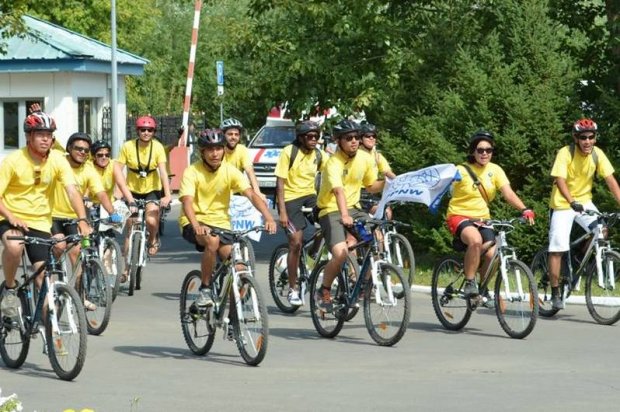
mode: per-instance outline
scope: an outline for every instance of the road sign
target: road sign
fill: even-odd
[[[217,94],[218,96],[222,96],[224,93],[224,86],[218,85],[217,88]]]
[[[224,62],[222,61],[216,61],[217,84],[219,86],[223,86],[224,84]]]

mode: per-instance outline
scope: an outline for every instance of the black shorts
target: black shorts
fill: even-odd
[[[139,200],[154,201],[158,201],[163,197],[162,195],[162,191],[158,190],[157,190],[142,194],[131,192],[132,195],[134,199]]]
[[[183,239],[184,239],[190,243],[195,245],[196,250],[199,252],[203,252],[205,249],[205,247],[197,243],[196,235],[194,230],[191,224],[188,224],[182,227],[182,235]],[[229,234],[219,234],[220,241],[220,245],[231,245],[233,242],[233,237]],[[218,228],[202,224],[202,225],[207,226],[211,228],[218,229]]]
[[[453,248],[457,251],[461,252],[467,250],[467,246],[461,239],[461,234],[464,228],[471,226],[476,226],[481,235],[483,244],[494,241],[495,239],[495,235],[493,229],[485,226],[480,225],[476,225],[473,221],[469,220],[463,220],[459,225],[456,231],[453,241]]]
[[[48,258],[49,246],[40,244],[34,245],[26,245],[25,247],[28,258],[32,264],[45,261]],[[51,237],[50,233],[40,231],[35,229],[31,229],[25,232],[10,225],[10,223],[6,220],[0,221],[0,238],[2,238],[7,231],[11,229],[15,229],[18,230],[27,236],[36,237],[47,239]]]
[[[330,249],[337,244],[346,241],[347,235],[347,231],[341,221],[342,217],[339,211],[335,211],[323,216],[319,219],[319,223],[323,232],[324,237]],[[368,213],[356,208],[348,209],[349,214],[354,220],[359,219],[368,219],[369,217]]]
[[[51,231],[52,235],[61,234],[66,236],[78,234],[78,227],[77,223],[71,224],[67,224],[75,219],[57,218],[52,218],[52,224]]]
[[[295,199],[285,202],[285,206],[286,212],[288,216],[289,221],[293,224],[298,231],[306,229],[307,223],[307,219],[302,211],[302,207],[313,208],[316,206],[316,202],[317,198],[316,195],[309,195],[299,198]]]

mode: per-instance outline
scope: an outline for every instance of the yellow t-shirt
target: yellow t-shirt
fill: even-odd
[[[231,151],[226,147],[223,161],[232,165],[239,170],[242,171],[249,167],[252,167],[252,163],[250,159],[249,151],[245,145],[241,144],[237,144],[234,150]]]
[[[565,179],[570,193],[574,200],[581,203],[585,203],[592,200],[592,190],[594,174],[597,172],[599,177],[604,178],[613,174],[614,169],[607,157],[599,148],[593,147],[597,154],[598,158],[598,166],[595,165],[591,155],[584,155],[578,147],[575,150],[574,156],[571,155],[569,146],[566,146],[558,151],[551,172],[551,177],[559,177]],[[552,190],[550,201],[550,208],[555,209],[569,209],[570,205],[554,184]]]
[[[136,139],[124,143],[121,149],[117,162],[127,166],[127,186],[131,192],[139,194],[145,194],[162,189],[161,181],[157,168],[160,163],[167,163],[166,156],[164,147],[158,140],[152,139],[149,144],[144,147],[138,146],[138,150],[136,150]],[[145,170],[148,172],[145,178],[140,177],[138,170]]]
[[[89,163],[98,174],[103,185],[104,190],[108,196],[111,201],[114,201],[114,194],[115,182],[113,172],[114,165],[114,161],[112,159],[105,168],[97,167],[91,159],[88,163]],[[91,197],[91,201],[95,204],[99,204],[98,198],[94,197],[94,193],[87,193]]]
[[[104,187],[100,177],[97,173],[92,165],[87,162],[76,168],[71,168],[75,176],[76,183],[79,191],[82,195],[89,193],[93,198],[98,193],[104,191]],[[55,183],[51,199],[52,213],[52,218],[73,219],[78,218],[72,207],[64,186]]]
[[[251,187],[247,178],[238,170],[230,164],[223,163],[214,173],[207,169],[201,160],[194,163],[187,168],[183,174],[179,196],[181,200],[185,196],[193,197],[193,208],[198,222],[225,229],[230,229],[231,225],[229,213],[230,201],[233,192],[243,192]],[[179,221],[181,228],[190,223],[182,209]]]
[[[36,166],[29,154],[26,147],[12,153],[6,157],[0,166],[0,195],[5,205],[14,216],[24,221],[29,227],[50,234],[52,222],[50,199],[55,184],[59,184],[61,188],[76,184],[75,178],[71,168],[64,155],[55,150],[51,150],[45,163]],[[5,220],[4,216],[0,217],[0,221]]]
[[[370,151],[364,148],[365,147],[360,147],[360,149],[371,155],[375,166],[377,169],[380,177],[384,176],[386,172],[391,172],[391,168],[386,158],[380,153],[376,151],[376,148],[374,148]]]
[[[452,185],[452,197],[448,205],[447,217],[454,216],[463,216],[475,219],[490,219],[490,213],[489,208],[478,187],[474,185],[474,181],[464,166],[458,164],[457,168],[462,178],[460,181],[455,181]],[[483,167],[475,163],[469,165],[484,188],[488,197],[488,201],[492,202],[496,195],[497,190],[510,183],[505,173],[501,167],[493,163],[489,163]]]
[[[360,193],[360,189],[374,183],[377,179],[377,168],[375,167],[370,155],[359,149],[353,158],[349,158],[343,151],[339,150],[330,157],[325,166],[322,176],[321,185],[317,200],[317,206],[321,209],[319,217],[339,210],[337,204],[335,195],[332,190],[335,188],[343,188],[345,195],[347,208],[359,207]]]
[[[318,162],[318,157],[315,149],[306,154],[300,148],[294,160],[294,164],[290,165],[290,161],[292,152],[293,145],[287,145],[281,152],[276,165],[275,172],[276,176],[284,179],[284,200],[288,201],[311,195],[316,195],[315,186],[315,178],[317,174]],[[326,153],[321,151],[321,171],[325,169],[328,157]]]

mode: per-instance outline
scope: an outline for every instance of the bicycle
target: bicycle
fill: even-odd
[[[72,287],[61,281],[55,280],[65,276],[52,251],[52,246],[59,242],[77,240],[79,235],[74,235],[61,239],[51,238],[47,239],[25,236],[8,236],[8,239],[22,241],[26,244],[41,244],[49,247],[48,256],[44,264],[32,274],[28,275],[25,254],[22,255],[22,281],[16,290],[20,305],[17,319],[10,318],[0,313],[0,355],[7,367],[15,369],[21,367],[26,359],[30,345],[30,340],[36,338],[40,333],[43,343],[43,350],[48,356],[53,370],[60,379],[73,380],[82,370],[85,360],[87,347],[86,320],[81,299]],[[44,272],[41,288],[37,290],[35,279]],[[4,281],[0,286],[0,292],[5,288]]]
[[[526,222],[521,218],[507,220],[489,220],[482,222],[487,226],[491,227],[495,233],[495,251],[486,272],[480,282],[480,294],[475,297],[466,296],[463,291],[465,280],[462,258],[449,256],[442,258],[433,270],[431,290],[432,303],[437,318],[446,329],[456,331],[462,329],[468,322],[473,312],[482,304],[490,306],[485,296],[489,289],[492,279],[495,278],[493,304],[497,318],[501,327],[511,338],[522,339],[531,333],[536,323],[538,314],[538,297],[534,278],[528,266],[517,258],[515,250],[507,243],[507,234],[514,230],[514,222]]]
[[[165,207],[161,207],[159,210],[159,221],[158,232],[159,236],[163,236],[164,234],[165,225],[166,219],[167,214],[171,211],[171,206],[170,204]],[[168,174],[168,181],[170,185],[172,181],[172,180],[175,176],[175,174]]]
[[[127,261],[126,265],[127,269],[128,295],[133,296],[135,290],[140,290],[142,285],[143,276],[143,272],[147,259],[147,241],[149,236],[146,225],[146,219],[145,208],[148,203],[160,204],[158,201],[136,199],[135,202],[138,210],[137,215],[134,219],[129,232],[129,246],[127,254]]]
[[[615,224],[618,220],[620,213],[602,213],[592,210],[588,210],[584,212],[597,218],[596,225],[592,231],[584,234],[570,244],[570,250],[563,255],[561,267],[559,284],[562,302],[566,302],[573,292],[578,289],[581,277],[585,277],[585,302],[588,310],[593,319],[600,324],[611,325],[620,320],[620,253],[614,250],[610,241],[606,237],[607,229]],[[546,317],[553,317],[559,310],[552,307],[551,302],[551,289],[548,274],[548,250],[545,248],[538,251],[532,262],[531,269],[536,280],[541,316]],[[585,248],[585,252],[580,252]]]
[[[94,231],[91,235],[91,242],[97,250],[100,259],[106,272],[106,277],[112,293],[112,301],[114,302],[117,296],[120,285],[120,276],[123,272],[124,266],[124,260],[122,254],[122,249],[116,238],[116,232],[112,227],[105,230],[101,230],[101,224],[110,224],[107,220],[99,217],[99,211],[97,207],[90,210],[91,214],[90,220]]]
[[[410,319],[411,297],[410,288],[401,268],[385,261],[374,234],[374,230],[387,222],[373,219],[359,219],[354,222],[358,227],[355,233],[360,241],[349,247],[349,251],[365,249],[362,260],[361,268],[358,272],[362,276],[355,276],[355,282],[351,285],[351,271],[356,269],[350,261],[346,260],[332,283],[330,290],[332,304],[327,307],[321,307],[317,300],[317,292],[322,287],[324,271],[328,261],[321,261],[315,268],[310,277],[310,300],[311,316],[316,330],[323,337],[332,338],[338,335],[343,326],[350,309],[355,308],[359,297],[363,297],[365,325],[372,339],[381,346],[393,346],[404,336]]]
[[[112,304],[112,290],[103,264],[100,260],[97,245],[93,243],[91,238],[78,235],[71,242],[67,242],[68,246],[63,255],[58,261],[66,264],[69,250],[78,245],[81,246],[77,260],[71,272],[62,269],[61,276],[70,273],[69,279],[59,277],[59,280],[71,283],[80,297],[94,306],[94,310],[85,307],[88,334],[99,335],[106,329],[110,319]],[[65,223],[65,225],[77,224],[77,220]],[[103,219],[96,219],[96,223]]]
[[[245,231],[232,231],[221,229],[211,229],[212,235],[227,234],[233,237],[232,254],[224,261],[217,264],[211,281],[214,305],[209,307],[200,307],[194,302],[198,297],[201,284],[201,272],[195,269],[187,274],[182,285],[180,297],[180,318],[183,336],[190,350],[197,355],[203,356],[212,348],[217,328],[222,328],[225,340],[232,326],[232,338],[236,343],[241,356],[248,365],[257,366],[264,358],[267,352],[269,331],[268,324],[267,309],[256,280],[252,275],[241,254],[240,239],[246,234],[252,231],[266,230],[261,225]]]

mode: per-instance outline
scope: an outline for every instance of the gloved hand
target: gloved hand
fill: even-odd
[[[115,212],[116,213],[112,213],[109,217],[109,221],[112,223],[121,223],[122,221],[122,216],[119,214]]]
[[[584,208],[582,204],[576,201],[574,201],[570,203],[570,207],[576,212],[579,213],[583,213],[585,209]]]
[[[533,221],[535,218],[535,213],[532,209],[526,208],[522,210],[522,216],[524,219],[531,220]]]

